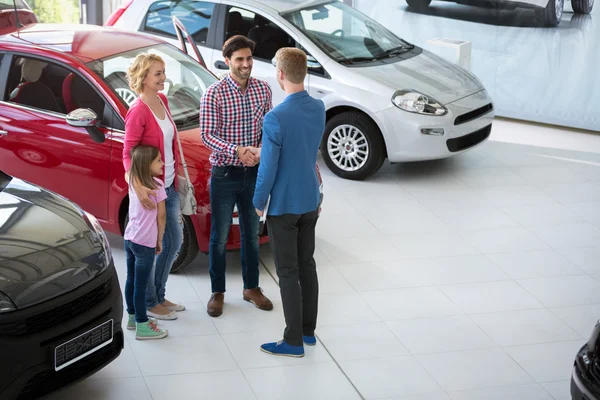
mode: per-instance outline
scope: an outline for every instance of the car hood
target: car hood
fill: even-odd
[[[5,186],[0,193],[0,291],[9,297],[19,310],[71,291],[94,278],[104,270],[109,262],[103,249],[101,233],[96,230],[83,211],[72,203],[60,196],[15,178],[10,179],[0,172],[0,189]]]
[[[484,89],[480,81],[471,73],[455,64],[453,64],[430,52],[423,50],[420,54],[394,63],[379,64],[375,66],[355,69],[362,75],[375,80],[395,90],[412,89],[433,98],[444,105],[476,93]]]

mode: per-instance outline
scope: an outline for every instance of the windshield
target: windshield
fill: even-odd
[[[170,111],[179,130],[197,128],[199,123],[199,110],[201,97],[207,88],[218,80],[212,74],[202,67],[194,60],[171,46],[165,44],[146,48],[136,49],[91,62],[87,65],[116,92],[124,104],[128,107],[137,99],[136,93],[130,89],[126,76],[127,69],[138,54],[149,51],[160,56],[165,61],[166,77],[165,88],[162,92],[168,98]]]
[[[0,0],[0,10],[15,10],[15,6],[18,9],[30,10],[30,9],[26,3],[22,0],[15,0],[13,3],[13,0]]]
[[[386,28],[349,6],[339,1],[330,2],[309,7],[281,15],[299,29],[323,51],[335,60],[342,63],[347,62],[365,62],[390,57],[409,50],[415,47],[396,36]]]

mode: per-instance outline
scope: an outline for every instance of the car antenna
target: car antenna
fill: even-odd
[[[19,19],[17,7],[16,2],[16,0],[13,0],[14,10],[15,10],[15,14],[17,26],[17,28],[23,27],[22,26]]]

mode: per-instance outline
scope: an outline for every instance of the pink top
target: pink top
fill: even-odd
[[[126,172],[130,169],[131,161],[131,157],[130,153],[132,148],[139,144],[149,145],[160,149],[161,157],[163,161],[165,160],[164,149],[164,134],[152,111],[147,104],[138,97],[130,107],[126,115],[125,122],[125,134],[123,152],[123,163]],[[166,114],[172,123],[175,133],[172,146],[175,163],[176,176],[179,163],[179,149],[176,145],[177,141],[175,135],[178,135],[176,126],[171,117],[167,97],[160,93],[158,94],[164,105],[166,110]],[[165,173],[163,168],[162,182],[165,182]],[[174,182],[177,189],[177,178]]]
[[[151,210],[144,209],[132,187],[129,188],[129,220],[124,235],[124,239],[140,245],[152,248],[156,247],[158,236],[158,225],[157,221],[158,211],[158,206]],[[163,182],[155,177],[155,179],[159,186],[157,196],[149,196],[157,204],[162,201],[164,201],[167,197]]]

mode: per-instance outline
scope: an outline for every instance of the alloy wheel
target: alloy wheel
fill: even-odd
[[[360,129],[352,125],[346,124],[336,127],[330,134],[327,143],[327,150],[330,158],[337,167],[345,171],[356,171],[362,168],[368,162],[370,151],[369,144],[365,135]]]

